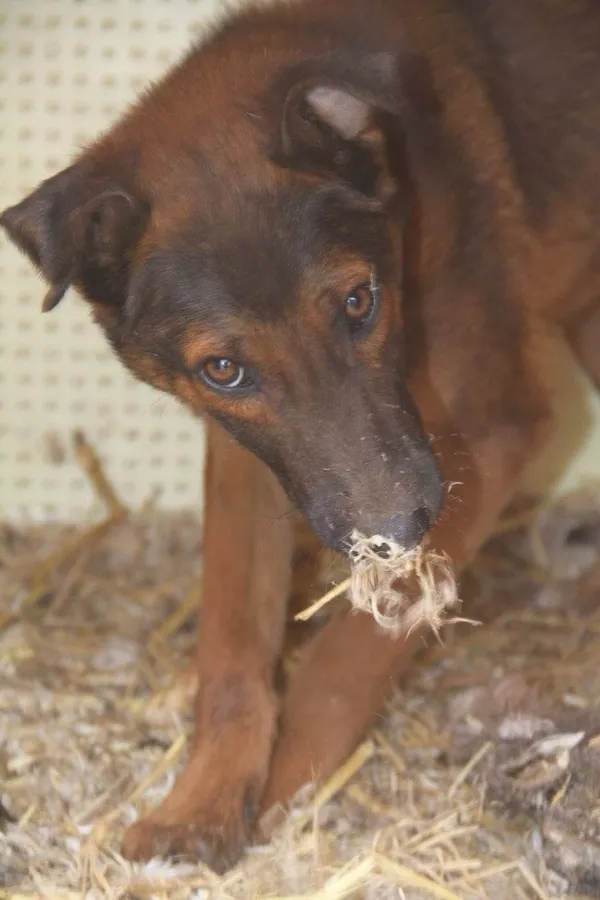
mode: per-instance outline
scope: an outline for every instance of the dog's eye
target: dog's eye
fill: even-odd
[[[377,305],[378,293],[376,287],[369,283],[358,285],[346,298],[345,303],[345,314],[350,324],[353,329],[360,328],[367,324],[373,317]]]
[[[210,358],[203,363],[200,372],[204,380],[213,388],[229,390],[244,386],[247,382],[244,367],[240,364],[227,358]]]

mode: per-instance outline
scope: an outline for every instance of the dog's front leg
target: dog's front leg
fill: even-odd
[[[344,760],[368,729],[396,680],[408,667],[423,635],[415,632],[408,638],[395,640],[382,631],[368,614],[347,610],[334,617],[314,640],[297,671],[283,705],[280,733],[275,747],[269,780],[262,802],[263,811],[288,801],[305,783],[328,777]],[[545,411],[535,408],[527,425],[522,418],[511,423],[510,410],[506,410],[506,421],[489,422],[488,437],[457,447],[454,427],[446,429],[436,446],[446,485],[454,487],[441,517],[429,536],[433,547],[448,554],[458,574],[489,534],[497,517],[513,493],[524,466],[546,437],[549,428]]]
[[[288,515],[289,504],[271,471],[212,424],[208,428],[203,584],[196,665],[198,688],[195,704],[195,733],[187,763],[170,794],[158,808],[132,826],[125,835],[124,854],[131,859],[183,854],[201,859],[217,871],[232,865],[243,850],[266,779],[278,714],[273,679],[283,637],[286,603],[291,582],[292,521]]]

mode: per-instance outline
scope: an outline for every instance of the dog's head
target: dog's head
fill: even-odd
[[[401,66],[395,53],[324,50],[308,57],[296,50],[285,53],[272,36],[265,52],[235,50],[235,27],[192,55],[103,138],[70,166],[2,215],[2,225],[50,283],[43,309],[53,309],[71,284],[80,289],[122,360],[141,378],[177,396],[197,412],[207,412],[273,469],[325,544],[342,550],[352,530],[387,537],[409,547],[419,542],[439,512],[442,491],[439,474],[406,385],[402,313],[404,201]]]

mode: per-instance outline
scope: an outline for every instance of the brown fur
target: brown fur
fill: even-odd
[[[598,385],[600,351],[600,12],[595,0],[308,0],[235,14],[73,165],[1,217],[9,234],[40,268],[50,286],[45,308],[55,306],[70,283],[79,286],[120,357],[138,376],[209,416],[204,592],[196,666],[196,733],[186,767],[164,804],[128,831],[124,849],[132,859],[185,851],[222,870],[236,860],[253,831],[258,811],[286,802],[305,781],[330,774],[365,732],[393,683],[409,664],[419,638],[392,641],[366,614],[336,613],[311,643],[279,703],[274,684],[282,646],[293,549],[288,492],[326,545],[343,550],[351,528],[415,544],[427,530],[433,547],[451,556],[458,572],[468,563],[517,487],[525,466],[553,432],[548,381],[551,340],[563,333]],[[253,377],[236,393],[212,391],[198,374],[206,356],[241,358]],[[351,330],[343,311],[346,297],[376,272],[379,306],[362,331]]]

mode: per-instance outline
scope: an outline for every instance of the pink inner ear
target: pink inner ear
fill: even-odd
[[[369,106],[365,101],[361,100],[339,88],[322,86],[311,89],[307,93],[306,98],[313,108],[316,114],[325,122],[338,131],[341,136],[347,139],[357,138],[367,128],[369,117]]]

